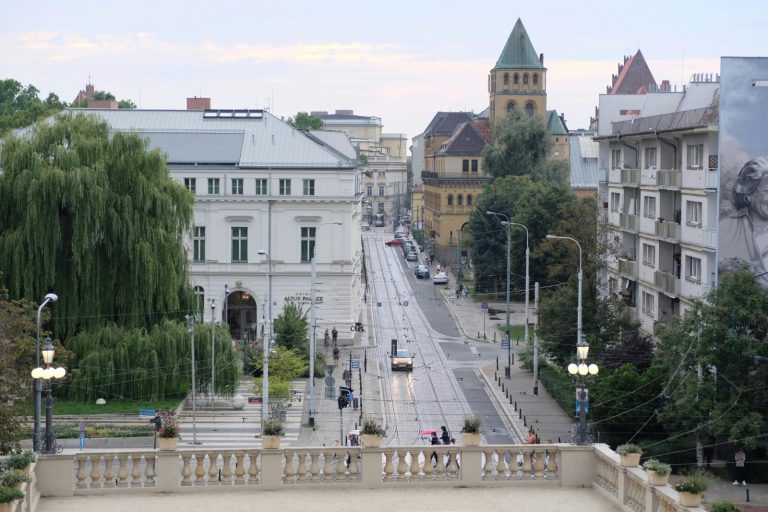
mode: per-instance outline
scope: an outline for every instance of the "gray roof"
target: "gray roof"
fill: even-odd
[[[572,189],[596,189],[598,185],[598,173],[597,142],[592,139],[594,133],[590,132],[578,133],[571,133],[569,138],[570,160],[570,181]]]
[[[357,155],[356,151],[349,138],[345,133],[336,131],[328,131],[310,130],[310,135],[339,152],[346,158],[351,159],[356,159]]]
[[[158,148],[167,154],[168,164],[229,164],[243,167],[266,168],[355,168],[357,164],[355,157],[330,142],[293,127],[266,111],[254,110],[149,110],[127,109],[70,109],[70,111],[98,116],[108,122],[114,131],[124,131],[137,132],[147,137],[151,148]]]

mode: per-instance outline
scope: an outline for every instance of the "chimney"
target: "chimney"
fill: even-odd
[[[187,110],[204,110],[211,109],[211,98],[201,98],[196,97],[188,97],[186,101],[187,106]]]
[[[335,112],[336,115],[353,115],[353,110],[349,109],[350,110],[338,110],[338,108]]]
[[[663,80],[661,84],[661,88],[660,88],[662,92],[670,92],[671,90],[670,81],[668,80]]]
[[[541,65],[545,64],[544,63],[544,54],[542,53],[541,52],[539,57]]]

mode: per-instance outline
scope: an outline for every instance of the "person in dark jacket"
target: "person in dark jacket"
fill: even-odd
[[[442,444],[447,445],[451,444],[450,443],[450,436],[447,431],[447,429],[445,426],[441,426],[442,433],[441,436]]]
[[[431,437],[431,445],[440,445],[441,443],[440,439],[438,437],[436,432],[432,432]],[[437,465],[437,455],[436,451],[433,451],[431,456],[433,468]]]

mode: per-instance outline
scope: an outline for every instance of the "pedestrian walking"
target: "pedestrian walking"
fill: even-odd
[[[533,429],[530,429],[528,434],[527,443],[530,444],[536,444],[537,442],[537,437]]]
[[[329,331],[330,330],[326,329],[324,335],[324,347],[327,348],[329,347],[330,336]]]
[[[348,368],[343,371],[342,377],[345,382],[346,387],[351,387],[352,381],[352,374],[351,372]]]
[[[338,332],[335,326],[334,326],[331,332],[332,334],[332,338],[334,347],[338,346],[337,345]]]
[[[338,364],[339,356],[339,349],[336,347],[334,347],[333,350],[332,355],[333,353],[333,359],[335,364]]]
[[[734,456],[735,462],[735,480],[732,485],[739,485],[746,486],[746,466],[745,468],[746,456],[743,447],[739,447],[736,452]]]
[[[447,429],[445,426],[441,426],[442,433],[441,436],[442,443],[445,445],[449,445],[451,440],[450,436],[447,431]]]

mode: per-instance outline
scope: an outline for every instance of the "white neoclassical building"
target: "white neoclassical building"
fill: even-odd
[[[342,339],[349,336],[351,324],[359,320],[362,298],[361,202],[364,190],[355,150],[345,135],[338,132],[307,132],[295,129],[268,112],[259,110],[86,110],[101,117],[116,131],[135,131],[148,138],[150,146],[166,153],[170,175],[195,194],[193,231],[185,242],[189,256],[190,279],[199,296],[198,306],[206,322],[227,320],[234,338],[245,336],[261,323],[263,306],[271,295],[271,318],[277,317],[288,299],[309,307],[310,299],[312,253],[316,259],[316,308],[318,332],[336,325]]]

